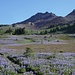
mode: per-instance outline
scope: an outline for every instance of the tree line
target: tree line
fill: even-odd
[[[73,25],[69,25],[57,26],[47,29],[38,31],[37,29],[37,32],[30,30],[29,34],[28,32],[29,31],[24,28],[26,27],[20,28],[13,28],[15,29],[10,28],[6,30],[5,30],[3,33],[1,28],[0,30],[0,35],[2,33],[6,34],[19,35],[25,34],[26,35],[34,35],[32,34],[38,35],[42,35],[54,33],[60,32],[63,33],[75,33],[75,22]]]

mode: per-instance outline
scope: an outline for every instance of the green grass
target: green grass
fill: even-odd
[[[59,51],[66,52],[75,52],[75,42],[70,41],[70,43],[66,44],[47,44],[49,45],[41,44],[32,44],[20,46],[9,46],[6,48],[13,49],[17,49],[18,51],[22,49],[24,49],[25,51],[26,47],[32,48],[31,49],[36,53],[37,52],[41,53],[39,52],[61,52]]]
[[[24,45],[23,45],[19,46],[21,45],[17,46],[3,46],[1,45],[0,47],[3,48],[1,47],[9,49],[15,49],[19,51],[20,49],[20,52],[23,48],[25,51],[26,47],[32,48],[31,49],[35,52],[75,52],[75,40],[67,35],[53,35],[52,37],[49,37],[50,35],[44,35],[48,37],[50,38],[47,38],[47,40],[55,40],[56,39],[63,40],[63,42],[67,43],[65,44],[30,44],[28,43],[33,43],[32,37],[35,41],[37,40],[41,40],[42,35],[37,35],[39,36],[28,36],[31,38],[27,39],[23,38],[22,40],[17,40],[15,41],[19,44],[26,44]],[[22,36],[22,35],[21,34],[21,36]],[[18,35],[18,37],[19,37],[19,36]]]
[[[6,38],[10,37],[7,35],[0,35],[0,39]]]
[[[71,36],[70,36],[67,34],[66,34],[62,36],[57,37],[60,39],[63,40],[75,40],[75,37]]]
[[[17,40],[16,39],[17,43],[21,44],[25,44],[32,43],[34,41],[30,39],[24,40],[25,39],[21,40]]]

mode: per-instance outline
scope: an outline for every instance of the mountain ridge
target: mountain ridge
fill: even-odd
[[[24,21],[12,24],[13,25],[14,25],[17,26],[15,25],[24,26],[22,25],[26,26],[26,25],[30,26],[31,25],[35,28],[44,28],[42,27],[47,28],[51,26],[62,25],[68,24],[72,24],[75,23],[75,8],[73,11],[64,17],[55,15],[55,14],[51,12],[52,13],[47,12],[43,13],[39,12],[36,14],[25,20]]]

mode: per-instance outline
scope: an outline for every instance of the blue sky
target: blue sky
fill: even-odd
[[[0,24],[10,24],[22,21],[27,19],[38,12],[43,12],[43,13],[47,11],[50,12],[52,12],[59,16],[65,16],[72,11],[73,11],[74,8],[75,10],[75,0],[0,0]]]

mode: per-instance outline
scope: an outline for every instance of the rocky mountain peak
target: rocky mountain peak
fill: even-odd
[[[55,14],[51,12],[52,13],[47,12],[43,13],[39,12],[38,13],[32,16],[28,19],[20,23],[22,24],[23,23],[32,22],[32,23],[44,20],[52,19],[56,17],[56,15]]]

